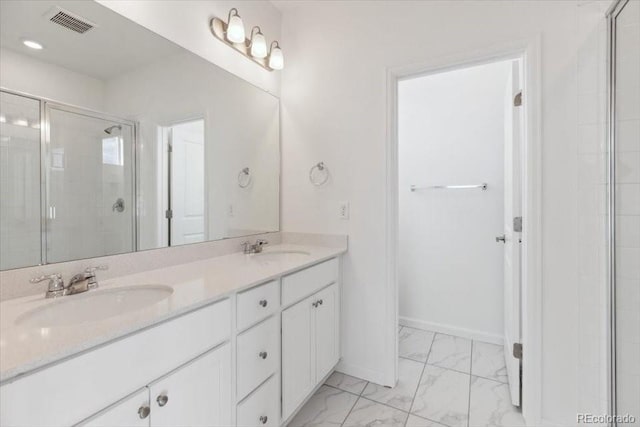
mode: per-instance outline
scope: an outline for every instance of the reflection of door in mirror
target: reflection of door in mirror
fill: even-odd
[[[40,264],[41,260],[40,162],[40,101],[1,91],[0,96],[0,269],[2,270]]]
[[[46,113],[49,124],[46,163],[47,183],[47,242],[46,259],[48,263],[129,252],[135,249],[135,208],[133,162],[133,147],[134,127],[124,121],[114,121],[89,112],[47,105]]]
[[[205,200],[205,184],[204,167],[205,149],[204,120],[200,119],[173,125],[168,128],[170,149],[169,154],[169,198],[168,233],[170,237],[169,246],[201,242],[206,241]]]

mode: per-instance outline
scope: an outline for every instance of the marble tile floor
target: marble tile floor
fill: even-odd
[[[388,388],[337,372],[333,373],[290,423],[288,427],[317,427],[332,426],[337,427],[374,426],[387,427],[468,427],[485,426],[508,427],[525,426],[524,421],[519,410],[511,405],[502,346],[475,341],[459,337],[406,327],[399,327],[399,381],[395,388]]]

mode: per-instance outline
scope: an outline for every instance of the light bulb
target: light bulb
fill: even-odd
[[[251,42],[251,55],[256,58],[260,58],[261,59],[267,57],[267,51],[266,40],[264,36],[258,28],[258,32],[252,35]]]
[[[6,117],[4,115],[0,115],[0,123],[6,123]]]
[[[241,18],[238,13],[238,12],[235,8],[230,11],[227,25],[226,36],[229,41],[235,43],[241,43],[245,42],[245,32],[243,23]]]
[[[269,57],[269,67],[275,70],[282,70],[284,65],[283,53],[279,46],[277,42],[272,43],[271,51]]]

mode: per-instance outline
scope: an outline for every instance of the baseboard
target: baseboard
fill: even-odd
[[[346,363],[344,361],[340,361],[335,370],[342,373],[371,382],[375,384],[387,386],[393,386],[396,384],[390,385],[384,383],[384,377],[383,373],[373,371],[359,366]]]
[[[452,335],[454,335],[483,342],[500,345],[504,345],[504,337],[500,335],[469,329],[432,322],[400,316],[399,319],[399,324],[404,326]]]

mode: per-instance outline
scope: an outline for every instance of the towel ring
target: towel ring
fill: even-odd
[[[325,184],[328,180],[329,176],[329,171],[324,162],[319,162],[310,169],[309,174],[309,179],[312,184],[316,186],[321,186]],[[319,174],[321,176],[315,176]]]
[[[252,181],[252,177],[250,173],[250,168],[246,167],[239,172],[238,177],[238,183],[239,187],[243,188],[247,188],[251,183]]]

